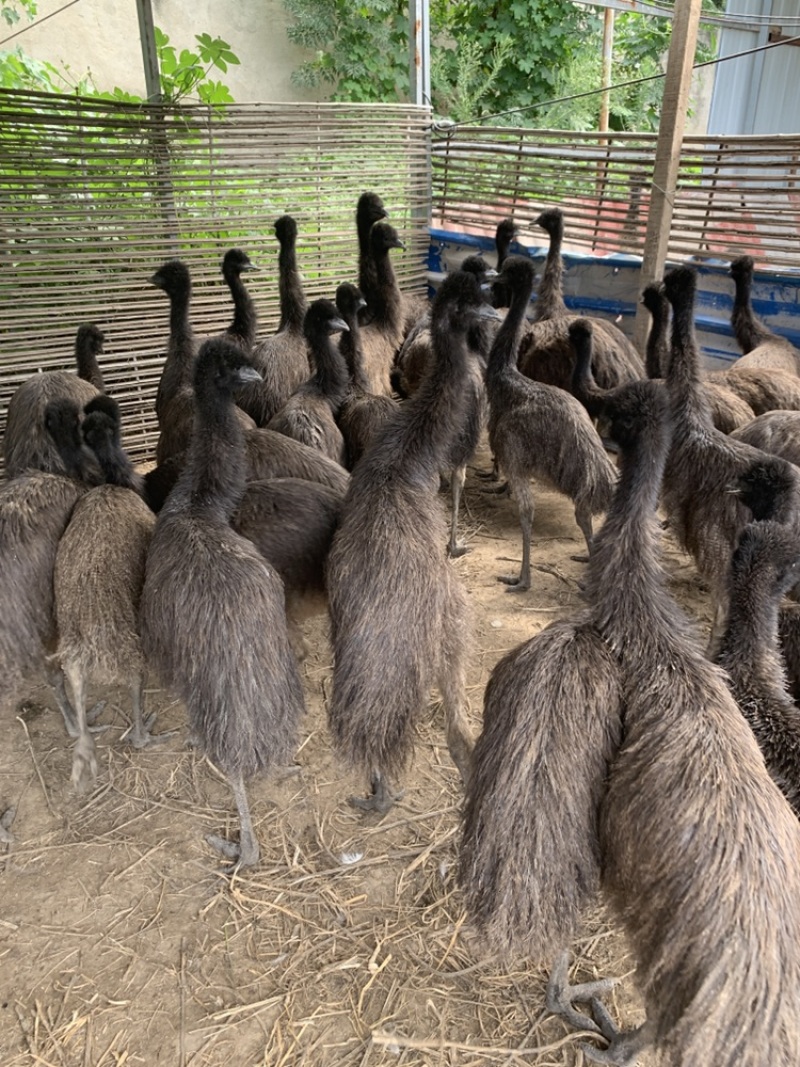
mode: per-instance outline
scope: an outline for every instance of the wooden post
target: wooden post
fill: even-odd
[[[676,0],[668,58],[661,115],[650,194],[650,201],[640,282],[640,289],[660,277],[666,260],[681,151],[702,0]],[[640,352],[644,351],[647,328],[647,311],[639,304],[634,327],[634,343]]]
[[[614,9],[609,7],[604,10],[604,20],[602,54],[602,65],[601,84],[604,90],[601,99],[599,126],[600,132],[605,132],[609,130],[610,92],[608,88],[611,84],[615,14]]]
[[[148,102],[157,103],[161,101],[160,74],[151,0],[136,0],[144,67],[145,81]]]

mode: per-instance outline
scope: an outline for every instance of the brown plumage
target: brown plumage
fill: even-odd
[[[83,479],[84,465],[80,440],[78,408],[74,401],[64,397],[48,403],[45,417],[55,448],[64,458],[62,462],[71,475],[32,471],[17,477],[0,487],[0,707],[7,708],[19,694],[23,684],[34,672],[46,669],[69,735],[77,737],[78,731],[75,714],[66,695],[63,674],[49,660],[55,649],[57,635],[53,586],[53,577],[57,548],[75,506],[89,486]]]
[[[306,650],[301,628],[304,618],[327,611],[327,601],[324,568],[341,512],[344,494],[319,483],[289,478],[248,483],[241,502],[231,520],[233,528],[253,543],[278,574],[283,582],[289,633],[296,656],[303,658]]]
[[[315,370],[313,376],[296,389],[292,395],[269,422],[267,428],[283,434],[318,450],[336,462],[344,465],[345,457],[344,440],[336,421],[349,384],[347,366],[332,337],[348,328],[334,304],[327,299],[318,299],[311,304],[304,318],[304,334]]]
[[[63,474],[64,468],[57,446],[44,427],[45,410],[49,402],[61,398],[71,398],[79,409],[105,387],[96,357],[103,352],[104,335],[95,325],[87,324],[78,328],[75,341],[75,356],[77,374],[66,371],[50,371],[33,375],[21,384],[9,400],[3,446],[6,477],[10,479],[29,469],[35,469]]]
[[[530,544],[534,513],[534,500],[530,482],[532,477],[543,480],[574,500],[576,520],[590,549],[592,536],[592,516],[607,510],[616,482],[616,472],[586,411],[576,398],[564,390],[527,379],[517,370],[516,361],[525,315],[533,285],[533,263],[525,257],[513,256],[507,259],[499,278],[512,297],[509,311],[497,334],[490,354],[486,382],[489,405],[489,441],[499,467],[506,477],[519,507],[523,554],[519,577],[501,577],[513,590],[520,591],[530,588]]]
[[[530,324],[520,341],[518,363],[521,372],[532,379],[569,390],[572,377],[572,353],[568,335],[569,324],[573,317],[563,302],[561,245],[563,238],[563,215],[560,209],[552,209],[539,216],[538,222],[550,235],[550,244],[543,275],[533,312],[535,321]],[[592,363],[594,379],[601,388],[612,388],[624,382],[637,380],[645,375],[641,358],[631,342],[614,324],[599,318],[592,318],[593,332],[593,348]]]
[[[237,394],[237,406],[249,414],[257,426],[265,426],[291,395],[308,377],[313,368],[309,365],[306,341],[303,332],[303,322],[307,307],[301,276],[298,269],[296,257],[297,223],[290,215],[283,215],[275,221],[274,228],[280,247],[278,266],[280,310],[280,319],[277,332],[259,343],[253,350],[251,356],[254,365],[261,375],[261,381],[248,383]]]
[[[199,417],[187,465],[158,518],[148,554],[141,608],[142,643],[146,653],[164,680],[187,704],[193,733],[209,757],[228,775],[240,815],[240,848],[213,842],[243,865],[257,863],[260,851],[252,826],[244,779],[268,770],[290,757],[303,707],[302,690],[287,636],[282,582],[249,540],[231,530],[229,522],[245,491],[245,458],[243,434],[235,418],[233,394],[238,384],[256,375],[239,350],[221,339],[205,343],[197,357],[194,382]]]
[[[338,413],[338,425],[345,442],[345,464],[350,471],[363,454],[384,423],[397,411],[397,401],[383,394],[375,394],[370,391],[370,384],[364,369],[364,361],[357,313],[364,302],[358,288],[348,283],[342,283],[336,290],[336,304],[343,321],[348,325],[348,331],[341,334],[339,349],[348,366],[350,381],[347,393]]]
[[[743,531],[732,559],[729,618],[716,661],[728,674],[733,695],[762,750],[768,769],[798,816],[800,812],[800,712],[789,695],[783,661],[778,642],[778,613],[780,598],[800,579],[800,542],[797,529],[775,522],[752,522]]]
[[[731,556],[742,530],[750,519],[750,512],[728,488],[743,470],[758,461],[784,471],[793,488],[791,506],[796,510],[800,505],[800,474],[778,457],[770,457],[749,445],[722,434],[713,427],[699,376],[699,354],[693,328],[693,316],[696,276],[692,269],[681,267],[667,274],[664,281],[666,294],[673,308],[672,345],[667,381],[674,427],[672,446],[664,478],[663,501],[672,530],[681,546],[691,554],[699,571],[711,585],[713,618],[711,638],[712,644],[721,634],[726,611],[727,585]]]
[[[645,287],[642,292],[642,302],[651,315],[651,324],[646,347],[645,365],[647,376],[652,379],[664,379],[667,370],[669,355],[668,327],[669,323],[669,304],[664,293],[663,283],[657,281]],[[720,381],[705,378],[700,384],[707,401],[714,426],[723,433],[729,433],[754,419],[753,409],[738,395]]]
[[[465,679],[468,621],[467,599],[444,555],[445,520],[438,498],[439,473],[458,427],[462,394],[467,372],[466,333],[470,318],[482,308],[480,288],[474,276],[459,272],[448,277],[440,288],[433,310],[433,332],[436,357],[421,388],[385,426],[353,471],[339,527],[329,556],[328,579],[334,650],[333,690],[329,708],[329,721],[337,750],[372,781],[372,797],[356,804],[383,812],[394,801],[386,778],[403,768],[413,748],[413,725],[428,703],[431,685],[437,682],[444,702],[449,750],[464,779],[468,777],[471,741],[465,717]]]
[[[731,262],[730,272],[735,284],[735,293],[731,319],[731,324],[738,343],[744,355],[733,364],[734,368],[755,367],[779,369],[796,375],[800,373],[800,352],[786,339],[768,329],[754,313],[751,300],[754,260],[750,255],[744,255]]]
[[[77,503],[58,547],[53,577],[58,636],[57,658],[71,687],[79,734],[73,753],[72,785],[83,792],[97,773],[94,741],[88,728],[86,712],[86,685],[91,679],[106,683],[125,683],[130,685],[133,713],[130,741],[137,747],[143,747],[151,740],[143,718],[144,683],[146,666],[139,635],[138,614],[147,553],[156,519],[137,491],[139,483],[120,447],[118,423],[104,411],[94,410],[87,414],[82,425],[83,438],[94,452],[109,483],[90,489]]]
[[[780,456],[800,467],[800,411],[788,411],[776,410],[760,415],[735,431],[732,435],[735,439],[745,442],[768,453]]]
[[[770,367],[740,367],[737,360],[729,369],[706,373],[704,380],[708,383],[720,384],[737,395],[749,405],[756,416],[772,410],[800,410],[800,380],[795,373]]]
[[[604,1062],[633,1062],[637,1051],[652,1041],[659,1062],[677,1067],[712,1063],[726,1067],[788,1066],[800,1058],[800,959],[795,950],[800,928],[800,826],[766,770],[755,739],[729,692],[722,673],[702,656],[686,618],[668,594],[658,555],[657,490],[667,451],[667,439],[640,392],[646,387],[633,385],[616,399],[610,432],[622,449],[622,481],[591,562],[586,596],[603,610],[594,612],[595,625],[619,661],[624,679],[624,736],[610,769],[600,825],[604,888],[622,922],[637,962],[637,979],[646,1003],[647,1023],[637,1034],[618,1035],[603,1012],[594,1012],[611,1045]],[[667,287],[679,320],[681,302],[673,285]]]

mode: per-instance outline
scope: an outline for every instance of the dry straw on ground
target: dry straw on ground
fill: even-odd
[[[331,659],[322,620],[308,624],[312,652],[303,669],[309,711],[294,773],[252,786],[252,801],[263,856],[257,868],[230,876],[203,840],[206,833],[234,833],[235,813],[227,785],[218,772],[186,745],[183,707],[152,685],[147,701],[158,714],[157,730],[178,729],[182,735],[141,753],[119,744],[129,702],[123,692],[110,691],[102,720],[112,726],[97,737],[101,768],[93,792],[78,798],[69,790],[70,747],[46,688],[34,691],[17,718],[8,713],[0,765],[0,807],[16,804],[15,844],[0,847],[0,1061],[1,1067],[222,1067],[333,1067],[526,1065],[572,1067],[583,1064],[582,1039],[544,1011],[545,970],[530,961],[482,958],[465,918],[455,878],[460,783],[447,753],[439,707],[421,727],[415,763],[404,780],[405,798],[381,821],[356,813],[345,798],[364,784],[338,765],[330,749],[323,709]],[[534,534],[534,587],[528,595],[509,595],[494,577],[520,549],[513,502],[484,495],[470,476],[465,520],[472,553],[455,563],[471,595],[476,610],[476,641],[469,691],[477,729],[487,674],[501,654],[579,604],[582,566],[569,558],[583,543],[567,501],[542,492]],[[610,998],[612,1011],[625,1025],[641,1021],[629,956],[617,933],[600,911],[588,917],[574,949],[578,977],[617,975],[623,979]],[[705,611],[705,600],[684,560],[670,552],[675,589],[690,609]]]

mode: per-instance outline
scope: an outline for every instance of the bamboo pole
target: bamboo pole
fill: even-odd
[[[676,0],[666,74],[661,116],[651,188],[650,202],[640,283],[641,288],[660,277],[666,260],[685,123],[702,0]],[[634,331],[634,343],[643,352],[647,331],[647,311],[640,305],[637,309]]]

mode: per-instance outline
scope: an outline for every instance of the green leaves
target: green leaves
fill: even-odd
[[[235,102],[227,86],[221,82],[208,78],[209,71],[214,68],[226,73],[229,65],[238,65],[240,61],[228,42],[219,37],[213,38],[207,33],[195,35],[198,46],[197,52],[184,48],[178,54],[165,33],[156,26],[155,37],[159,59],[161,90],[166,102],[175,103],[195,93],[203,103],[215,105]]]

